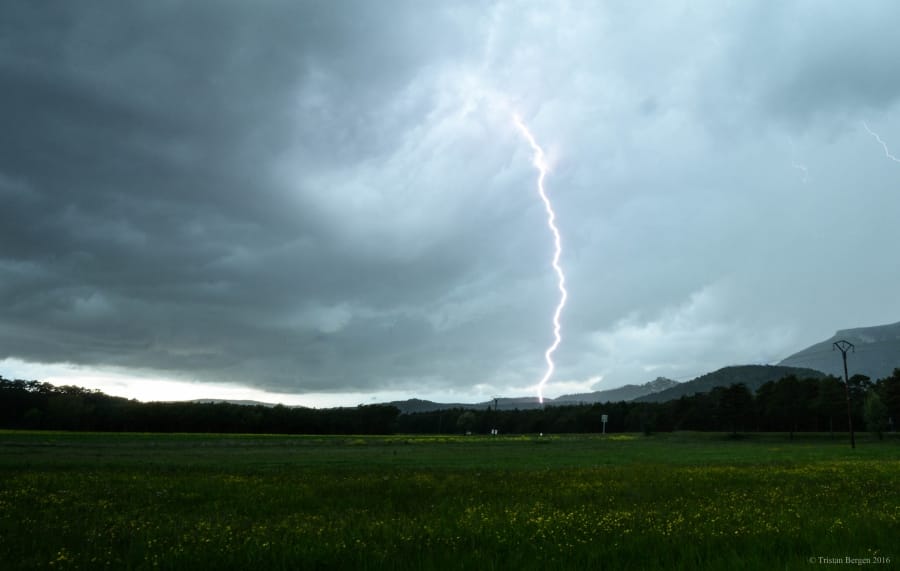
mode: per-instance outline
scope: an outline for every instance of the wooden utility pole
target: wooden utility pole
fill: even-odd
[[[833,343],[833,350],[837,349],[841,352],[843,361],[846,394],[848,415],[848,425],[850,434],[851,448],[855,450],[855,440],[852,422],[852,412],[847,363],[847,351],[850,350],[855,353],[855,346],[851,343],[845,340],[841,340]]]

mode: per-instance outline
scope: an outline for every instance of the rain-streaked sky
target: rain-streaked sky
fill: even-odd
[[[0,375],[99,388],[111,394],[148,399],[243,397],[320,406],[416,397],[460,403],[532,394],[544,371],[558,291],[551,266],[553,247],[529,146],[511,119],[518,112],[546,151],[551,168],[545,186],[558,216],[569,297],[548,396],[612,388],[664,376],[684,380],[729,364],[773,363],[844,328],[900,321],[897,221],[900,210],[900,37],[900,4],[892,1],[851,2],[540,2],[294,1],[34,2],[13,0],[0,5]]]

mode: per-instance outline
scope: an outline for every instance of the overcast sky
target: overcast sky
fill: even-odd
[[[549,156],[546,189],[557,211],[569,297],[548,396],[611,388],[665,376],[682,380],[731,364],[773,363],[844,328],[900,321],[897,219],[900,208],[900,34],[897,2],[435,2],[391,2],[2,2],[0,20],[0,375],[98,387],[112,394],[162,399],[255,395],[286,402],[326,405],[415,397],[466,402],[536,394],[559,294],[550,261],[554,251],[528,145],[512,122],[519,113]]]

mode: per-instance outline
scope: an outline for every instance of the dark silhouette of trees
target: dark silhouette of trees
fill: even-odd
[[[528,410],[454,409],[402,414],[391,405],[369,405],[350,408],[317,409],[224,403],[170,402],[142,403],[72,386],[57,387],[45,382],[0,379],[0,428],[108,431],[326,434],[388,434],[392,433],[457,434],[465,430],[488,435],[495,428],[502,434],[555,433],[598,433],[602,430],[601,417],[608,414],[607,432],[663,432],[681,430],[744,432],[749,431],[789,431],[791,439],[796,431],[847,430],[846,392],[842,381],[834,377],[800,379],[792,375],[763,385],[754,394],[742,382],[665,402],[612,402],[587,405],[550,406]],[[891,376],[874,383],[864,376],[854,376],[850,381],[854,425],[878,434],[890,429],[900,418],[900,368]]]
[[[718,387],[714,390],[718,415],[722,424],[731,428],[732,434],[736,435],[739,429],[744,429],[753,411],[753,396],[745,384],[737,383],[726,388]]]
[[[814,430],[816,426],[816,420],[813,413],[817,392],[817,386],[821,381],[817,379],[799,379],[793,375],[789,375],[776,382],[768,382],[761,387],[757,393],[757,411],[763,418],[765,429],[769,430],[788,431],[792,440],[795,432],[801,428],[808,430]]]
[[[145,403],[106,395],[100,392],[69,386],[55,386],[35,381],[9,380],[0,377],[0,428],[71,430],[161,432],[356,434],[389,434],[395,431],[398,408],[387,405],[368,405],[351,408],[317,409],[242,405],[229,403],[158,402]]]
[[[471,432],[475,427],[478,422],[474,412],[470,410],[467,410],[459,415],[457,419],[456,425],[462,432],[467,433]]]
[[[879,439],[883,439],[883,432],[888,428],[888,415],[887,408],[879,395],[876,391],[871,391],[865,396],[864,409],[864,417],[868,430],[877,435]]]
[[[894,369],[893,375],[882,380],[877,384],[876,389],[887,410],[889,428],[896,430],[897,423],[900,423],[900,368]]]
[[[836,419],[846,419],[847,409],[845,390],[841,381],[835,377],[829,377],[819,382],[817,395],[812,407],[820,417],[827,418],[827,427],[833,438],[834,436],[834,424]],[[843,427],[845,422],[840,422]]]

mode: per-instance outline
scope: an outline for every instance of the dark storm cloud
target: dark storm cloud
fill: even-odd
[[[349,375],[342,369],[328,371],[329,360],[365,359],[372,342],[350,334],[334,357],[307,323],[277,324],[286,307],[306,302],[334,304],[365,292],[376,300],[416,299],[428,283],[447,279],[446,262],[384,263],[339,246],[314,209],[290,208],[268,172],[273,157],[288,147],[306,165],[339,167],[378,153],[398,133],[370,131],[374,116],[412,75],[459,39],[453,19],[436,13],[363,2],[332,8],[324,4],[160,3],[132,7],[6,4],[0,27],[2,41],[0,109],[5,132],[0,145],[2,256],[2,337],[6,355],[35,360],[150,367],[234,380],[229,370],[253,361],[259,368],[239,372],[250,383],[301,382],[297,389],[322,388]],[[443,33],[426,39],[423,22],[439,18]],[[304,108],[303,99],[320,97],[323,105]],[[317,374],[303,385],[305,369]]]
[[[895,320],[897,266],[888,264],[893,213],[900,207],[893,167],[858,124],[864,119],[896,136],[899,81],[890,70],[900,51],[890,26],[900,15],[894,4],[780,3],[729,6],[722,3],[441,3],[361,2],[154,2],[141,5],[7,2],[0,12],[0,358],[163,372],[166,377],[240,382],[278,392],[454,391],[480,396],[524,390],[540,378],[555,295],[545,214],[535,192],[528,148],[509,123],[512,110],[524,115],[552,161],[548,184],[559,216],[570,295],[555,381],[559,392],[648,380],[660,373],[678,377],[737,362],[770,360],[830,334],[832,329]],[[854,305],[835,305],[849,290],[860,295]],[[847,272],[834,274],[835,257],[845,261]]]
[[[900,18],[900,7],[891,2],[871,2],[851,8],[834,3],[818,4],[810,3],[795,5],[773,3],[756,10],[756,25],[752,26],[744,38],[746,49],[741,53],[754,56],[755,63],[745,61],[751,78],[764,86],[764,103],[777,112],[798,115],[808,121],[813,114],[842,113],[862,108],[885,108],[896,102],[900,94],[900,77],[890,71],[900,54],[900,43],[893,32],[893,22]],[[757,50],[749,49],[752,41]]]

